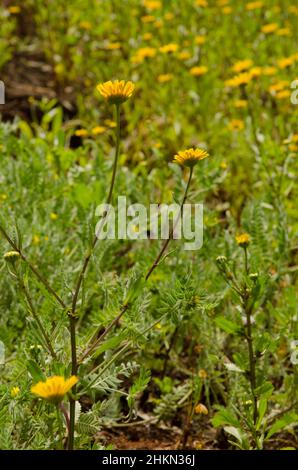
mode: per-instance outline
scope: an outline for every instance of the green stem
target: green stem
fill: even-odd
[[[170,242],[173,236],[173,235],[176,225],[178,222],[183,210],[183,207],[186,201],[190,185],[193,173],[193,167],[191,167],[187,184],[182,201],[180,205],[180,209],[179,214],[176,220],[173,225],[168,237],[165,241],[158,255],[146,274],[145,280],[147,281],[149,277],[150,277],[152,273],[158,265]]]
[[[59,433],[59,447],[58,447],[61,451],[63,448],[63,422],[62,424],[61,416],[60,412],[59,405],[56,406],[57,417]]]
[[[70,326],[71,353],[72,375],[77,375],[78,366],[76,342],[76,317],[77,303],[82,284],[84,278],[93,252],[98,240],[98,230],[92,244],[84,260],[75,288],[72,303],[71,311],[69,312]],[[116,105],[116,143],[114,160],[113,169],[109,192],[107,197],[106,204],[111,204],[115,183],[120,146],[121,129],[120,120],[120,105]],[[75,413],[75,398],[70,397],[70,425],[68,445],[68,449],[72,451],[74,444]],[[73,387],[73,393],[75,397],[76,387]],[[100,230],[102,229],[102,224]]]
[[[245,267],[246,275],[250,274],[249,273],[248,259],[248,255],[247,248],[245,245],[244,249],[245,263]]]
[[[29,292],[25,285],[25,284],[18,274],[17,275],[20,286],[24,293],[24,295],[28,303],[30,311],[38,326],[47,346],[50,353],[53,359],[57,359],[56,353],[55,352],[52,346],[50,338],[47,333],[35,309]]]
[[[258,417],[258,410],[257,397],[255,393],[256,385],[256,358],[254,353],[253,338],[252,334],[251,311],[247,304],[247,297],[244,301],[244,310],[246,318],[246,339],[248,348],[249,364],[249,377],[251,389],[253,405],[253,421],[255,425]]]

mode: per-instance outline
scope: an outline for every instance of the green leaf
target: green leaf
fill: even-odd
[[[215,322],[218,327],[224,331],[230,334],[238,334],[241,328],[240,326],[230,320],[227,319],[223,316],[219,316],[215,318]]]
[[[265,414],[267,409],[267,398],[263,397],[260,400],[258,408],[258,414],[259,416],[256,425],[256,429],[259,430],[263,420]]]
[[[265,382],[261,385],[255,389],[255,394],[260,397],[261,396],[269,398],[272,394],[274,390],[274,388],[271,382],[266,381],[268,382]]]
[[[220,409],[215,415],[212,420],[212,423],[214,427],[218,427],[224,425],[230,425],[235,427],[238,428],[240,427],[240,424],[238,420],[233,413],[229,410],[224,408],[220,408]]]
[[[292,425],[297,425],[298,423],[298,415],[293,412],[285,414],[281,419],[280,419],[275,422],[272,426],[265,439],[266,440],[270,439],[273,435],[280,431],[285,429],[287,426]]]
[[[39,366],[36,362],[32,360],[28,360],[26,365],[27,367],[27,369],[33,380],[37,382],[40,381],[45,381],[45,376]]]

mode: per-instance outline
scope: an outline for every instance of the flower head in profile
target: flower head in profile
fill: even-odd
[[[12,398],[18,397],[16,396],[19,395],[20,391],[20,388],[17,386],[15,386],[11,388],[10,393]]]
[[[177,163],[182,166],[187,166],[185,167],[193,168],[199,161],[204,159],[210,155],[205,150],[198,148],[196,149],[192,148],[186,150],[180,151],[174,156],[173,162]]]
[[[239,247],[244,247],[244,248],[248,246],[250,242],[250,238],[249,234],[245,233],[241,234],[240,234],[235,237],[237,243]]]
[[[133,93],[135,88],[134,84],[130,81],[125,82],[124,80],[119,81],[118,79],[114,81],[110,81],[97,85],[97,89],[102,96],[110,103],[118,105],[126,101],[131,97]]]
[[[78,382],[78,378],[75,376],[71,376],[68,380],[61,376],[52,376],[54,377],[47,378],[45,382],[41,381],[31,387],[31,392],[36,395],[54,404],[59,404],[74,385]]]
[[[200,403],[195,407],[195,413],[198,414],[202,414],[207,415],[208,413],[208,409],[204,404]]]
[[[4,254],[4,259],[7,263],[16,264],[14,263],[20,259],[20,253],[16,251],[9,251]]]

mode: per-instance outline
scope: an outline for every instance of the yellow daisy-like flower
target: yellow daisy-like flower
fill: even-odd
[[[179,48],[178,44],[172,43],[168,44],[165,45],[159,48],[160,52],[165,53],[172,53],[176,52]]]
[[[208,70],[208,67],[206,66],[195,66],[190,69],[190,74],[194,76],[200,76],[206,74]]]
[[[68,380],[61,376],[52,376],[54,377],[47,378],[45,382],[39,382],[31,387],[31,392],[36,395],[52,403],[56,404],[60,403],[73,386],[78,382],[78,378],[75,376],[71,376]]]
[[[247,72],[243,72],[230,79],[225,81],[225,85],[231,87],[238,87],[238,86],[247,84],[251,81],[253,77],[251,73]]]
[[[279,27],[277,23],[271,23],[262,26],[261,31],[266,34],[270,34],[275,32],[275,31],[279,29]]]
[[[12,387],[10,393],[12,398],[15,398],[20,392],[20,388],[16,386],[14,387]]]
[[[98,135],[104,133],[106,131],[106,127],[102,126],[97,126],[93,128],[91,132],[92,132],[92,135]]]
[[[13,263],[20,259],[20,253],[16,251],[9,251],[4,254],[4,258],[6,262],[14,264]]]
[[[239,73],[250,68],[253,65],[253,61],[250,59],[245,59],[240,61],[239,61],[234,64],[232,68],[233,71],[237,73]]]
[[[251,11],[257,9],[262,8],[264,4],[263,3],[262,1],[253,1],[255,2],[250,2],[246,4],[246,10]]]
[[[182,166],[187,166],[185,167],[193,168],[199,161],[204,159],[210,155],[205,150],[197,148],[198,149],[191,148],[186,150],[180,151],[174,156],[173,162],[174,162]]]
[[[173,76],[172,74],[162,74],[158,76],[157,79],[159,83],[164,83],[168,82],[172,80]]]
[[[114,82],[110,81],[97,85],[97,89],[102,96],[110,103],[118,105],[128,100],[132,95],[136,86],[130,81],[126,82],[124,80],[118,81],[120,80],[115,80]]]
[[[248,246],[250,242],[250,238],[249,234],[245,233],[238,235],[235,237],[236,243],[237,241],[238,246],[245,247],[247,247]]]

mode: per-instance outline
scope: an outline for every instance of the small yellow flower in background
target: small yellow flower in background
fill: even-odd
[[[12,398],[15,398],[20,392],[20,388],[17,386],[14,387],[13,386],[10,392]]]
[[[289,56],[291,57],[286,57],[278,60],[277,63],[279,68],[283,69],[288,67],[294,64],[296,59],[295,58],[294,56]]]
[[[200,76],[206,74],[208,71],[208,67],[206,66],[195,66],[190,69],[190,74],[194,76]]]
[[[99,92],[109,103],[118,105],[128,100],[132,95],[136,86],[130,81],[126,82],[124,80],[118,81],[120,80],[115,80],[114,82],[110,81],[98,85],[97,88]]]
[[[86,129],[80,128],[81,129],[77,129],[75,132],[75,135],[79,137],[84,137],[88,136],[88,131]]]
[[[199,377],[204,380],[205,379],[208,377],[208,374],[205,369],[200,369],[198,373]]]
[[[238,86],[247,84],[251,81],[253,77],[252,76],[249,72],[245,72],[238,75],[237,75],[232,78],[225,81],[225,85],[233,88]]]
[[[227,169],[228,166],[226,161],[222,161],[220,164],[220,168],[224,170]]]
[[[239,99],[240,100],[235,100],[234,102],[234,106],[237,108],[245,108],[249,105],[248,104],[247,100]]]
[[[78,378],[75,376],[71,376],[68,380],[61,376],[52,376],[54,377],[47,378],[45,382],[41,381],[31,387],[31,392],[36,395],[52,403],[56,404],[60,403],[73,386],[78,382]]]
[[[11,397],[14,398],[20,393],[20,388],[16,386],[12,388],[10,392]]]
[[[104,124],[109,127],[112,128],[116,128],[116,122],[110,119],[106,119],[105,121],[104,119]]]
[[[263,3],[262,1],[253,1],[255,2],[250,2],[246,4],[246,10],[251,11],[257,9],[262,8],[264,4]]]
[[[217,0],[216,4],[219,6],[225,6],[229,4],[229,0]]]
[[[157,77],[158,82],[161,83],[165,83],[171,81],[173,79],[173,75],[171,74],[162,74]]]
[[[201,45],[205,43],[206,41],[206,36],[204,35],[199,35],[195,37],[194,41],[196,45]]]
[[[262,68],[262,74],[266,76],[271,76],[276,74],[277,72],[277,68],[272,66],[267,66]]]
[[[176,52],[179,48],[178,44],[172,43],[171,43],[164,45],[159,48],[159,51],[163,53],[172,53]]]
[[[228,129],[231,130],[235,130],[239,131],[244,129],[244,124],[243,120],[239,119],[231,119],[228,124]]]
[[[82,21],[79,23],[79,27],[86,30],[90,30],[92,28],[92,24],[88,21]]]
[[[14,264],[16,261],[20,259],[20,253],[16,251],[9,251],[4,254],[4,259],[6,262]]]
[[[291,95],[291,94],[290,90],[283,90],[279,92],[275,95],[277,99],[288,99]]]
[[[276,23],[271,23],[262,26],[261,31],[265,34],[269,34],[273,33],[277,30],[279,29],[279,25]]]
[[[191,148],[183,151],[179,151],[174,157],[173,162],[174,162],[182,166],[187,166],[185,167],[193,168],[199,161],[204,159],[210,155],[204,150],[199,148],[195,149]]]
[[[56,213],[52,212],[50,215],[51,220],[53,220],[54,221],[58,219],[58,215]]]
[[[276,34],[279,36],[291,36],[292,34],[291,29],[287,27],[283,27],[285,28],[281,28],[277,30]]]
[[[141,17],[141,21],[144,23],[150,23],[155,21],[156,20],[155,16],[151,15],[145,15]]]
[[[148,41],[146,40],[151,40],[153,37],[152,33],[148,32],[146,33],[144,33],[142,37],[143,37],[143,40]]]
[[[177,55],[178,59],[183,60],[187,60],[191,58],[192,56],[190,52],[188,51],[182,51]]]
[[[12,14],[19,14],[21,12],[21,8],[19,6],[15,6],[11,5],[13,6],[8,7],[8,11]]]
[[[229,14],[233,11],[232,7],[228,6],[224,7],[222,10],[223,14]]]
[[[121,48],[121,43],[119,42],[111,42],[106,45],[106,49],[109,50],[117,50]]]
[[[6,200],[8,198],[7,194],[3,193],[3,195],[2,193],[0,197],[3,201]]]
[[[297,152],[298,150],[298,145],[296,144],[290,144],[289,147],[288,147],[291,152]]]
[[[153,26],[158,29],[162,27],[163,25],[163,21],[160,19],[156,21],[155,22]]]
[[[256,67],[252,67],[249,71],[250,74],[252,78],[258,77],[258,76],[262,75],[262,68],[258,66],[254,66]]]
[[[289,6],[288,9],[289,13],[292,13],[298,16],[298,7],[293,5]]]
[[[162,3],[158,0],[145,0],[144,3],[145,8],[149,9],[150,10],[156,10],[161,8],[162,7]]]
[[[269,92],[274,95],[275,93],[280,91],[285,89],[285,88],[289,86],[289,82],[285,80],[281,80],[273,84],[269,87]]]
[[[33,235],[32,240],[33,244],[38,245],[40,242],[40,237],[37,235]]]
[[[174,14],[171,12],[167,12],[166,14],[165,12],[164,18],[169,21],[173,19],[174,18]]]
[[[104,133],[106,131],[106,127],[102,126],[98,126],[94,127],[91,131],[92,135],[98,135]]]
[[[246,59],[237,62],[232,66],[232,70],[237,73],[239,73],[250,68],[253,64],[253,61],[250,59]]]
[[[196,5],[200,7],[208,7],[208,3],[207,0],[196,0]]]
[[[246,247],[248,246],[250,242],[250,238],[249,234],[245,233],[237,235],[236,235],[235,239],[238,245],[238,246],[242,247]]]
[[[200,403],[195,407],[195,413],[197,414],[201,414],[208,415],[208,409],[204,404]]]
[[[144,61],[145,59],[154,57],[156,54],[156,49],[151,47],[145,47],[137,50],[135,54],[131,57],[131,61],[134,63],[140,63]]]

